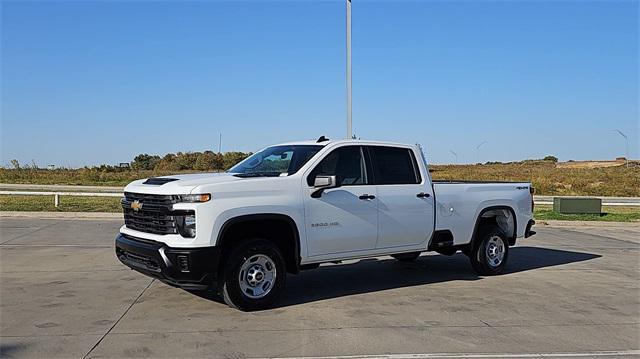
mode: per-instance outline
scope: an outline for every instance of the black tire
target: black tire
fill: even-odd
[[[421,252],[411,252],[407,253],[402,253],[390,255],[394,258],[399,261],[404,262],[410,262],[414,261],[420,256]]]
[[[247,311],[266,309],[272,307],[275,302],[284,289],[286,280],[286,269],[284,259],[280,251],[276,245],[269,241],[261,239],[253,239],[245,242],[232,250],[228,257],[223,270],[223,276],[220,291],[225,302],[229,306],[240,310]],[[245,283],[241,284],[240,273],[244,264],[250,259],[257,255],[266,256],[275,266],[275,279],[269,286],[265,296],[258,298],[253,298],[249,295],[254,291],[243,292],[242,286],[247,286],[247,280],[246,275],[242,275]]]
[[[480,228],[472,249],[468,255],[472,268],[480,275],[488,276],[502,274],[507,263],[509,251],[509,245],[505,234],[496,225],[485,225]],[[502,259],[497,263],[495,254],[497,250],[498,254],[502,250]],[[494,253],[492,256],[490,253]]]

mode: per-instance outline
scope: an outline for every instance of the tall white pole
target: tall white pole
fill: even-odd
[[[346,0],[346,83],[347,99],[346,103],[347,111],[347,139],[351,139],[353,135],[352,126],[352,89],[351,56],[351,0]]]

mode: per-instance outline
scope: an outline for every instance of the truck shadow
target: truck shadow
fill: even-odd
[[[386,257],[382,259],[366,259],[351,263],[335,265],[325,265],[313,270],[304,271],[297,275],[289,275],[285,292],[276,307],[284,307],[352,295],[451,281],[466,281],[481,280],[483,277],[477,275],[472,269],[466,256],[460,252],[452,256],[436,255],[424,255],[414,262],[405,263]],[[506,275],[520,272],[590,260],[601,257],[600,255],[562,250],[533,247],[512,247],[509,254],[509,262],[506,269]],[[221,301],[217,295],[201,293],[197,295],[216,301]]]
[[[8,344],[2,343],[4,344],[0,344],[0,358],[9,358],[18,357],[21,351],[24,351],[27,346],[26,344]]]

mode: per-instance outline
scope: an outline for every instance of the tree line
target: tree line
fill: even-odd
[[[251,155],[251,153],[239,152],[236,151],[223,153],[217,153],[210,151],[203,152],[180,152],[167,154],[162,157],[157,155],[141,154],[137,155],[130,164],[132,169],[138,170],[175,171],[184,170],[211,171],[224,171]]]
[[[129,168],[118,165],[109,165],[105,164],[93,166],[88,166],[81,168],[87,170],[96,170],[102,172],[121,172],[129,169],[138,170],[146,170],[162,172],[171,171],[193,170],[200,171],[225,171],[252,154],[250,151],[248,153],[235,151],[223,153],[217,153],[210,151],[202,152],[185,152],[169,153],[163,156],[156,155],[142,154],[137,155],[129,164]],[[4,169],[27,170],[37,170],[44,169],[37,165],[34,160],[31,164],[24,165],[20,164],[17,159],[10,160],[10,167],[0,167]],[[70,170],[73,168],[54,168],[58,170]]]

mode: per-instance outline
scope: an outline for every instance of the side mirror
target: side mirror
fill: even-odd
[[[322,192],[326,189],[339,187],[336,180],[336,175],[330,176],[316,176],[314,180],[314,190],[311,195],[312,198],[321,198]]]

